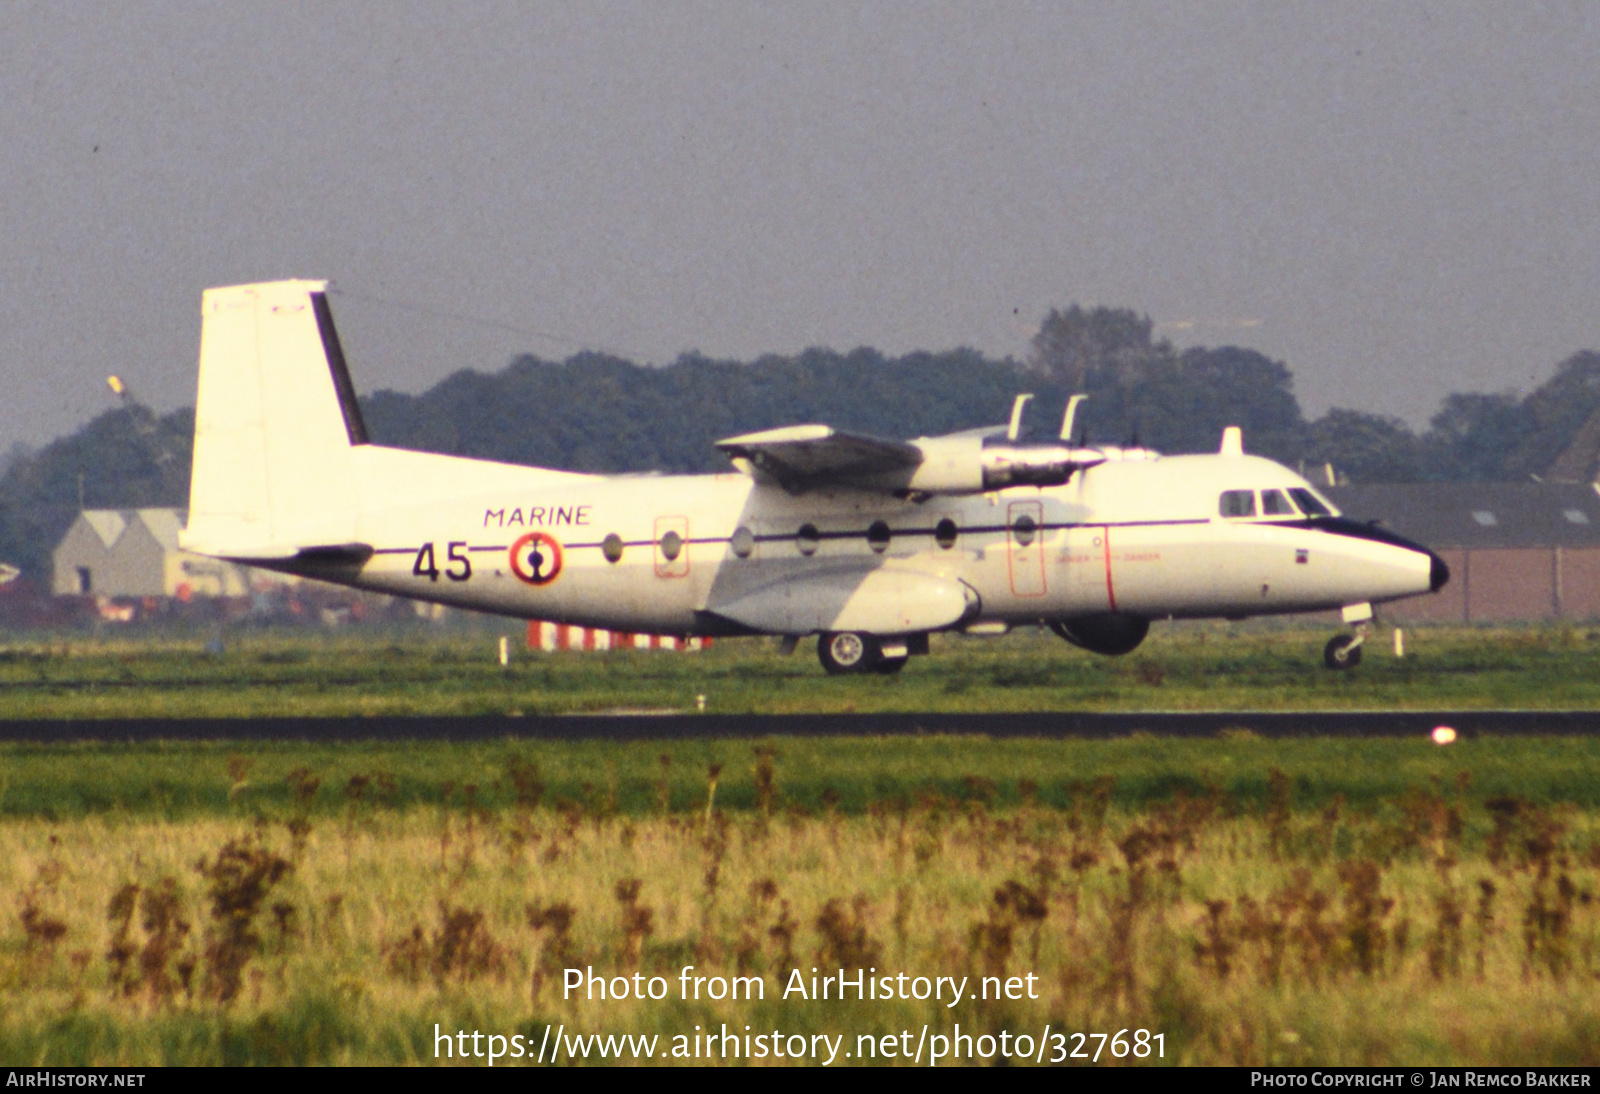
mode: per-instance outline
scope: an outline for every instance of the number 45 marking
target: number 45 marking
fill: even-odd
[[[457,582],[466,581],[472,576],[472,567],[469,559],[464,552],[467,545],[465,541],[452,541],[447,544],[447,561],[451,566],[443,572],[445,577]],[[435,561],[435,545],[431,541],[422,545],[416,554],[413,566],[413,576],[424,577],[436,583],[441,573]]]

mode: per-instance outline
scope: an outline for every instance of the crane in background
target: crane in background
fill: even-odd
[[[108,386],[119,400],[137,434],[157,468],[163,485],[174,499],[184,496],[188,490],[184,477],[184,462],[178,458],[172,447],[169,436],[156,413],[138,398],[131,387],[118,374],[107,377]],[[83,508],[81,494],[82,478],[80,474],[80,508]]]

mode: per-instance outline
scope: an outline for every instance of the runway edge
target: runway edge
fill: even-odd
[[[955,735],[998,738],[1107,739],[1142,734],[1158,737],[1189,738],[1249,733],[1265,738],[1306,737],[1425,737],[1436,726],[1449,725],[1461,736],[1564,736],[1600,734],[1600,711],[1463,711],[1249,712],[1031,712],[1027,713],[737,714],[609,715],[203,719],[32,720],[0,722],[0,743],[31,743],[191,741],[327,741],[543,739],[569,741],[593,740],[748,739],[780,736],[801,737]]]

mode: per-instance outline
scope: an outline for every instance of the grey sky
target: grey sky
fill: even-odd
[[[557,357],[594,346],[661,363],[692,347],[719,357],[867,344],[892,352],[966,345],[1019,356],[1046,309],[1076,301],[1147,311],[1176,342],[1249,345],[1289,362],[1308,413],[1343,404],[1424,421],[1447,391],[1529,387],[1571,351],[1600,345],[1600,9],[1588,4],[705,4],[45,4],[0,6],[0,370],[0,444],[45,441],[111,405],[103,377],[116,370],[162,410],[193,400],[200,291],[208,285],[293,276],[333,278],[344,292],[334,303],[359,388],[418,390],[462,367],[496,370],[519,350]]]

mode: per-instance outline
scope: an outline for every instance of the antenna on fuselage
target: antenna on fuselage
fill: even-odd
[[[1024,407],[1034,396],[1030,393],[1017,395],[1014,402],[1006,435],[1008,441],[1015,441],[1019,438]]]
[[[1075,394],[1069,397],[1059,436],[1061,440],[1071,443],[1071,436],[1078,405],[1087,398],[1087,394]]]

